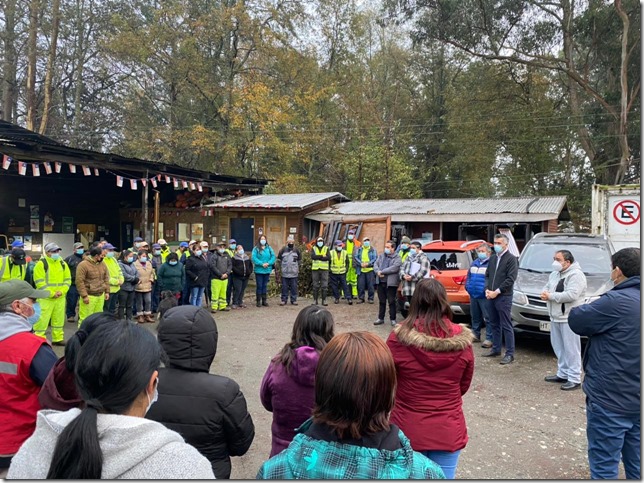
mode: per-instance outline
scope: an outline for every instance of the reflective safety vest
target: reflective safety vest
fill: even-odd
[[[337,250],[333,250],[331,256],[331,272],[334,274],[345,274],[347,270],[347,252],[344,250],[339,251]]]
[[[54,260],[44,255],[35,265],[33,276],[36,289],[49,290],[52,296],[58,291],[61,291],[63,296],[67,293],[71,284],[71,275],[68,265],[62,260]]]
[[[124,281],[124,277],[120,266],[118,262],[115,258],[108,258],[106,257],[103,262],[108,269],[110,280],[110,294],[112,294],[120,291],[120,286]]]
[[[351,257],[353,254],[353,253],[355,245],[354,241],[348,240],[346,242],[346,250],[349,256]]]
[[[232,259],[234,257],[235,253],[235,251],[230,248],[226,248],[225,251],[231,258]]]
[[[166,249],[161,249],[161,253],[162,263],[165,263],[166,260],[168,255],[172,252],[171,251],[170,249],[166,247]]]
[[[406,251],[400,250],[399,254],[400,254],[401,261],[404,263],[405,260],[410,253],[411,251],[410,249]]]
[[[27,269],[27,264],[17,265],[13,264],[9,256],[5,256],[0,259],[0,282],[5,282],[11,280],[25,280]]]
[[[320,260],[313,260],[311,270],[329,270],[329,262]],[[328,248],[329,247],[325,246],[320,249],[316,245],[313,249],[316,255],[321,256],[326,256],[328,252]]]
[[[369,248],[365,247],[362,251],[361,258],[361,262],[364,263],[369,263],[369,252],[370,246]],[[361,268],[361,273],[365,273],[373,271],[373,267],[363,267],[365,268]]]

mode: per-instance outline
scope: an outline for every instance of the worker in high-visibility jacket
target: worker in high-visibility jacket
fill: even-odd
[[[318,237],[316,243],[312,248],[311,252],[312,268],[311,266],[314,303],[316,306],[318,303],[319,296],[321,296],[323,306],[327,306],[326,299],[329,276],[329,263],[330,259],[329,254],[329,247],[324,245],[324,240],[322,237]]]
[[[109,292],[110,296],[108,301],[105,302],[103,310],[116,316],[117,308],[118,296],[121,286],[124,282],[124,277],[116,256],[115,248],[111,243],[106,243],[103,247],[103,254],[104,258],[103,262],[108,270],[110,287]]]
[[[355,238],[355,229],[350,229],[347,234],[347,237],[344,244],[347,253],[351,262],[346,275],[346,279],[347,285],[350,290],[352,298],[357,298],[358,294],[358,275],[354,266],[353,260],[354,254],[362,245],[360,241]]]
[[[167,257],[171,252],[170,248],[168,247],[167,242],[165,239],[162,238],[157,241],[157,243],[160,247],[160,254],[162,258],[161,259],[162,263],[166,263]]]
[[[45,244],[45,255],[35,264],[33,277],[36,288],[40,290],[48,290],[51,294],[49,298],[40,299],[41,315],[33,328],[36,335],[44,338],[48,327],[51,323],[51,339],[53,345],[64,346],[64,324],[66,317],[65,307],[66,303],[66,295],[71,284],[71,274],[68,266],[61,257],[61,249],[55,242]]]
[[[340,297],[340,289],[347,300],[348,304],[352,306],[352,295],[347,286],[346,275],[349,266],[352,265],[351,259],[343,248],[343,242],[340,240],[336,240],[335,246],[330,255],[330,282],[331,288],[334,298],[334,303],[338,305]]]
[[[226,295],[226,300],[227,306],[231,306],[232,304],[233,286],[234,276],[232,272],[229,276],[228,281]],[[237,245],[235,239],[230,239],[228,242],[228,247],[226,250],[231,260],[234,258],[236,250]]]
[[[110,275],[107,267],[103,261],[104,260],[103,249],[99,246],[91,248],[88,255],[85,258],[78,266],[76,272],[76,286],[81,300],[79,307],[78,327],[80,327],[85,318],[92,314],[102,312],[105,302],[110,300]]]
[[[5,282],[11,280],[23,280],[24,282],[27,273],[26,258],[26,254],[24,250],[20,248],[13,248],[9,255],[5,256],[0,259],[0,282]]]

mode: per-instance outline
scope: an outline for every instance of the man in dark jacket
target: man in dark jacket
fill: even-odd
[[[208,373],[217,349],[218,331],[212,317],[206,309],[192,306],[180,306],[168,310],[160,322],[158,329],[158,340],[170,360],[165,368],[159,369],[158,400],[147,413],[146,418],[156,421],[177,432],[211,462],[216,479],[230,479],[231,467],[230,456],[243,456],[250,447],[255,435],[254,425],[244,397],[237,383],[229,378]]]
[[[489,264],[491,251],[488,243],[483,243],[476,248],[478,258],[474,260],[468,272],[465,287],[470,297],[471,326],[475,337],[474,342],[479,342],[481,337],[481,331],[484,323],[486,333],[481,348],[491,348],[493,336],[489,321],[489,312],[488,307],[489,303],[485,295],[486,281],[486,274]]]
[[[485,295],[489,302],[488,306],[490,323],[493,336],[493,345],[491,351],[482,355],[486,357],[495,357],[501,355],[502,345],[502,339],[505,339],[506,352],[500,363],[505,365],[513,362],[515,345],[513,328],[511,320],[511,312],[513,288],[518,272],[518,260],[508,249],[508,237],[502,234],[496,234],[494,240],[494,248],[495,254],[491,255],[486,274],[486,286]]]
[[[591,479],[617,479],[620,456],[623,461],[626,479],[640,479],[640,449],[641,333],[640,282],[641,253],[639,248],[625,248],[612,255],[612,270],[610,276],[616,286],[593,302],[575,307],[569,312],[568,321],[571,331],[589,338],[583,358],[584,377],[583,389],[586,394],[588,453]]]
[[[226,299],[227,288],[229,283],[229,277],[232,272],[232,259],[226,251],[226,243],[222,241],[217,244],[217,248],[208,261],[210,269],[211,285],[211,309],[213,312],[220,311],[229,311]]]
[[[79,242],[73,245],[74,253],[69,256],[64,260],[67,264],[70,270],[71,276],[71,285],[66,295],[66,314],[68,322],[75,322],[76,309],[79,297],[77,288],[75,284],[76,280],[76,271],[77,267],[83,259],[83,256],[85,252],[84,245]]]
[[[297,305],[298,277],[302,259],[300,251],[295,245],[295,238],[292,234],[287,237],[287,245],[283,247],[279,252],[276,259],[281,277],[282,290],[281,291],[281,306],[286,305],[290,296],[291,305]]]

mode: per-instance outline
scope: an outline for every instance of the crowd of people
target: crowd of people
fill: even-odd
[[[154,244],[150,252],[142,239],[117,256],[112,245],[103,241],[87,251],[76,245],[74,254],[63,261],[57,244],[47,244],[44,257],[33,268],[33,287],[20,277],[0,282],[0,428],[0,470],[8,468],[8,478],[230,478],[232,457],[246,454],[256,434],[244,395],[235,381],[209,372],[217,349],[217,326],[209,312],[243,307],[243,293],[250,273],[256,272],[256,306],[267,306],[267,278],[277,265],[282,277],[282,304],[297,304],[297,280],[303,256],[290,237],[277,255],[262,236],[249,256],[232,240],[210,252],[206,242],[189,242],[172,253],[165,243]],[[472,315],[472,329],[455,323],[444,285],[427,275],[431,268],[419,244],[405,237],[398,248],[389,240],[378,255],[368,239],[337,241],[331,251],[320,238],[311,249],[314,304],[302,308],[294,322],[291,338],[270,362],[260,386],[259,401],[273,415],[271,451],[257,473],[257,479],[369,479],[456,478],[460,454],[469,441],[462,401],[474,375],[474,342],[481,342],[484,323],[490,331],[482,344],[491,350],[483,356],[500,356],[504,344],[506,352],[501,364],[514,362],[514,339],[505,330],[516,272],[516,258],[509,254],[507,237],[496,236],[492,252],[486,243],[477,248],[479,262],[472,266],[465,285],[480,309]],[[560,249],[553,254],[553,270],[541,296],[548,306],[554,328],[550,334],[558,362],[558,372],[545,381],[561,383],[564,391],[580,387],[579,334],[589,339],[583,361],[589,462],[592,478],[616,478],[621,458],[628,478],[640,478],[640,249],[629,248],[612,255],[614,288],[592,303],[584,303],[585,279],[572,253]],[[393,328],[386,341],[368,332],[335,333],[333,316],[325,307],[329,279],[336,304],[342,298],[363,303],[379,299],[377,326],[383,324],[387,309]],[[65,346],[65,356],[59,360],[43,335],[51,321],[52,344],[63,339],[53,333],[61,328],[72,286],[77,287],[79,329]],[[139,325],[149,321],[155,299],[160,315],[157,338]],[[162,292],[167,292],[173,306],[160,309]],[[404,319],[396,324],[397,310],[403,311]],[[211,311],[201,304],[205,293]],[[351,266],[356,277],[346,277]]]

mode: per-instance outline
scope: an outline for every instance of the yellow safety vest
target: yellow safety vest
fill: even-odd
[[[164,264],[166,260],[168,255],[172,252],[171,251],[169,248],[164,249],[166,250],[161,249],[162,264],[163,262]]]
[[[405,260],[409,254],[411,250],[404,251],[400,250],[399,254],[400,252],[401,261],[404,263]]]
[[[110,258],[106,257],[104,260],[104,263],[108,269],[109,276],[110,280],[110,293],[112,294],[117,292],[120,290],[120,286],[119,282],[122,284],[124,281],[124,277],[121,269],[116,258]]]
[[[9,260],[10,256],[6,256],[1,258],[0,265],[0,282],[5,282],[11,280],[25,280],[27,268],[27,264],[21,265],[10,264]]]
[[[339,250],[333,250],[331,257],[331,272],[334,274],[342,274],[346,273],[347,269],[347,265],[346,261],[347,253],[345,250],[337,251]]]
[[[45,255],[35,265],[33,276],[35,285],[37,289],[46,290],[50,291],[52,297],[57,291],[61,291],[64,296],[67,292],[71,284],[71,274],[68,266],[63,260],[55,260]]]
[[[312,260],[312,266],[311,270],[329,270],[329,262],[320,260]],[[328,248],[329,247],[325,246],[320,250],[317,246],[312,248],[317,256],[326,256],[328,252]]]
[[[352,256],[354,249],[355,245],[353,241],[347,240],[346,243],[346,251],[350,257]]]
[[[364,247],[362,252],[361,259],[362,263],[368,263],[369,261],[369,253],[370,247]],[[365,273],[373,271],[373,267],[369,267],[365,268],[361,268],[361,272]]]

